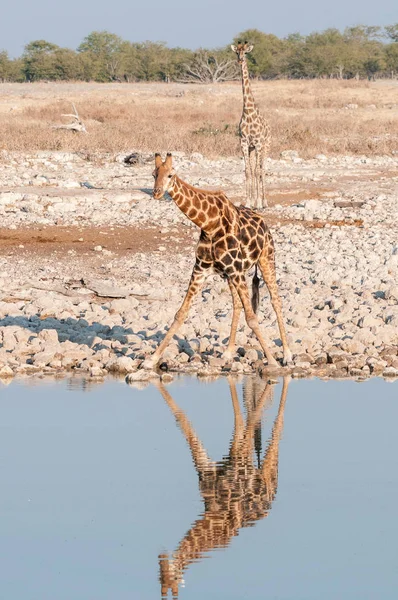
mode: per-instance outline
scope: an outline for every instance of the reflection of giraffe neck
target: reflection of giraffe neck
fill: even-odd
[[[236,210],[232,203],[228,199],[222,191],[213,192],[199,189],[188,184],[175,175],[168,192],[178,207],[190,220],[207,233],[210,233],[219,226],[220,219],[225,211],[231,209]]]
[[[230,389],[235,419],[234,432],[229,454],[219,464],[211,461],[189,421],[162,385],[160,389],[190,447],[194,464],[199,476],[200,490],[205,503],[205,510],[201,518],[196,521],[181,541],[171,558],[163,554],[160,566],[162,589],[162,597],[166,597],[168,589],[172,588],[173,598],[178,598],[178,586],[187,567],[201,558],[204,554],[217,548],[224,548],[228,546],[232,538],[238,534],[239,529],[267,516],[276,493],[278,474],[278,448],[283,425],[283,415],[287,392],[287,380],[285,380],[279,410],[274,425],[270,442],[261,465],[257,468],[253,465],[254,434],[261,417],[264,406],[272,394],[272,388],[268,385],[260,391],[256,385],[248,385],[244,392],[247,411],[246,424],[242,416],[234,384],[230,381]]]
[[[243,107],[244,111],[249,112],[256,111],[256,106],[253,94],[251,89],[248,68],[246,58],[243,58],[241,65],[242,75],[243,102]]]

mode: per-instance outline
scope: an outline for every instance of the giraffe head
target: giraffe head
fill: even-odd
[[[153,193],[153,199],[161,199],[164,195],[170,188],[175,174],[175,171],[172,166],[172,157],[171,153],[167,153],[166,159],[163,163],[160,153],[155,153],[155,169],[153,172],[153,176],[155,179]]]
[[[237,46],[235,45],[231,45],[231,49],[237,54],[238,59],[238,63],[241,64],[243,63],[245,55],[250,52],[251,52],[253,48],[253,44],[249,44],[246,40],[243,44],[240,40]]]

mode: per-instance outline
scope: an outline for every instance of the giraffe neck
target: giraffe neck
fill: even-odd
[[[177,175],[175,175],[171,186],[168,191],[169,194],[179,208],[190,220],[207,233],[211,233],[218,225],[222,211],[220,207],[223,203],[229,203],[227,197],[223,198],[221,193],[217,192],[209,192],[195,188],[181,180]]]
[[[203,518],[197,520],[181,541],[176,551],[173,553],[172,566],[174,573],[180,581],[183,579],[184,573],[191,564],[200,560],[208,553],[217,548],[227,548],[232,538],[236,536],[241,526],[241,510],[237,510],[232,520],[232,509],[226,509],[220,513],[217,511],[214,513],[204,513]]]
[[[251,112],[256,110],[256,106],[253,94],[251,89],[248,68],[245,56],[241,64],[242,76],[243,103],[243,110],[247,112]]]

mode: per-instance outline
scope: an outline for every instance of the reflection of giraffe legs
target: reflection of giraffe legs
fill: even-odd
[[[188,314],[189,309],[193,299],[199,292],[206,278],[208,271],[204,271],[196,264],[193,270],[187,292],[183,302],[180,308],[175,315],[174,320],[165,337],[156,350],[153,355],[146,359],[143,364],[143,367],[149,369],[153,368],[161,358],[162,354],[172,338],[184,322]]]
[[[235,345],[236,333],[242,308],[242,304],[240,300],[239,296],[235,288],[232,284],[228,278],[228,283],[230,288],[233,304],[233,312],[232,319],[230,336],[229,340],[228,345],[223,355],[227,359],[231,359],[235,349]]]
[[[244,438],[244,422],[243,417],[241,412],[235,383],[232,378],[228,378],[228,380],[233,408],[234,414],[234,432],[232,441],[230,445],[230,456],[238,455],[242,443]]]
[[[211,461],[187,418],[161,383],[157,386],[175,418],[189,445],[199,478],[199,488],[205,504],[205,510],[186,533],[171,556],[165,553],[159,555],[161,592],[164,599],[170,589],[174,600],[178,598],[179,586],[188,567],[216,548],[226,548],[241,527],[266,517],[271,508],[271,502],[275,495],[278,475],[278,445],[282,430],[288,379],[284,380],[282,395],[278,413],[273,426],[272,436],[260,469],[253,467],[253,441],[254,433],[260,422],[265,403],[270,399],[274,386],[265,383],[263,388],[254,379],[246,380],[244,388],[244,395],[251,392],[257,397],[249,402],[246,397],[247,416],[246,421],[242,415],[235,383],[231,377],[229,384],[234,415],[234,431],[229,453],[219,464]],[[251,382],[256,384],[250,388]]]
[[[255,334],[267,359],[269,366],[278,366],[278,364],[274,358],[261,332],[257,317],[254,312],[249,298],[249,294],[246,282],[243,276],[238,275],[230,276],[230,280],[236,289],[244,308],[246,321],[248,326]]]
[[[269,291],[272,305],[276,314],[280,334],[284,353],[283,364],[286,365],[292,362],[292,355],[288,345],[284,322],[282,312],[282,304],[280,299],[276,277],[274,254],[274,252],[270,255],[260,257],[259,264],[263,277]]]
[[[262,446],[261,415],[259,415],[258,420],[256,411],[259,404],[263,407],[263,395],[267,388],[267,385],[258,377],[248,377],[243,386],[243,397],[244,403],[248,417],[254,415],[255,424],[253,433],[254,439],[254,448],[257,459],[258,467],[260,467]],[[267,399],[272,400],[273,394],[273,387],[268,386]]]
[[[271,503],[277,491],[278,475],[279,444],[283,428],[284,418],[284,411],[286,402],[288,387],[291,378],[288,376],[283,378],[283,384],[280,403],[278,411],[271,434],[271,440],[266,451],[261,469],[263,478],[267,485],[268,494],[268,498]]]
[[[214,464],[209,457],[203,445],[199,439],[194,429],[184,413],[177,405],[165,387],[160,381],[154,385],[156,385],[173,414],[178,425],[185,437],[188,445],[191,451],[192,457],[195,467],[199,474],[212,468]]]

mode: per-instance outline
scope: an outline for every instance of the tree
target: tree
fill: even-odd
[[[392,76],[398,72],[398,43],[394,43],[388,44],[385,48],[385,56],[386,68]]]
[[[25,47],[23,55],[24,67],[24,71],[27,81],[33,81],[43,79],[52,79],[56,78],[55,67],[54,52],[60,48],[56,45],[43,40],[37,40],[29,43]]]
[[[21,82],[25,81],[24,64],[22,58],[16,58],[18,59],[9,60],[7,69],[8,73],[7,80],[14,82]]]
[[[86,54],[91,62],[91,67],[93,78],[99,81],[119,80],[122,75],[123,40],[115,34],[110,33],[106,31],[94,31],[85,38],[78,48],[78,52]]]
[[[4,82],[8,80],[9,79],[10,71],[10,62],[11,62],[6,51],[0,51],[0,81]]]
[[[270,78],[275,77],[280,71],[280,59],[284,46],[283,41],[272,34],[267,34],[255,29],[249,29],[242,32],[233,40],[236,45],[239,41],[247,41],[255,46],[247,56],[247,61],[249,72],[253,77]]]
[[[194,55],[190,63],[184,65],[183,69],[183,73],[179,80],[186,83],[217,83],[225,81],[229,81],[237,79],[239,75],[236,59],[225,58],[225,52],[211,52],[204,49],[199,49]]]
[[[398,23],[393,25],[388,26],[384,27],[386,36],[392,41],[394,42],[398,42]]]
[[[83,78],[83,68],[78,56],[75,51],[65,48],[59,48],[54,51],[54,78],[58,80],[77,80]]]

